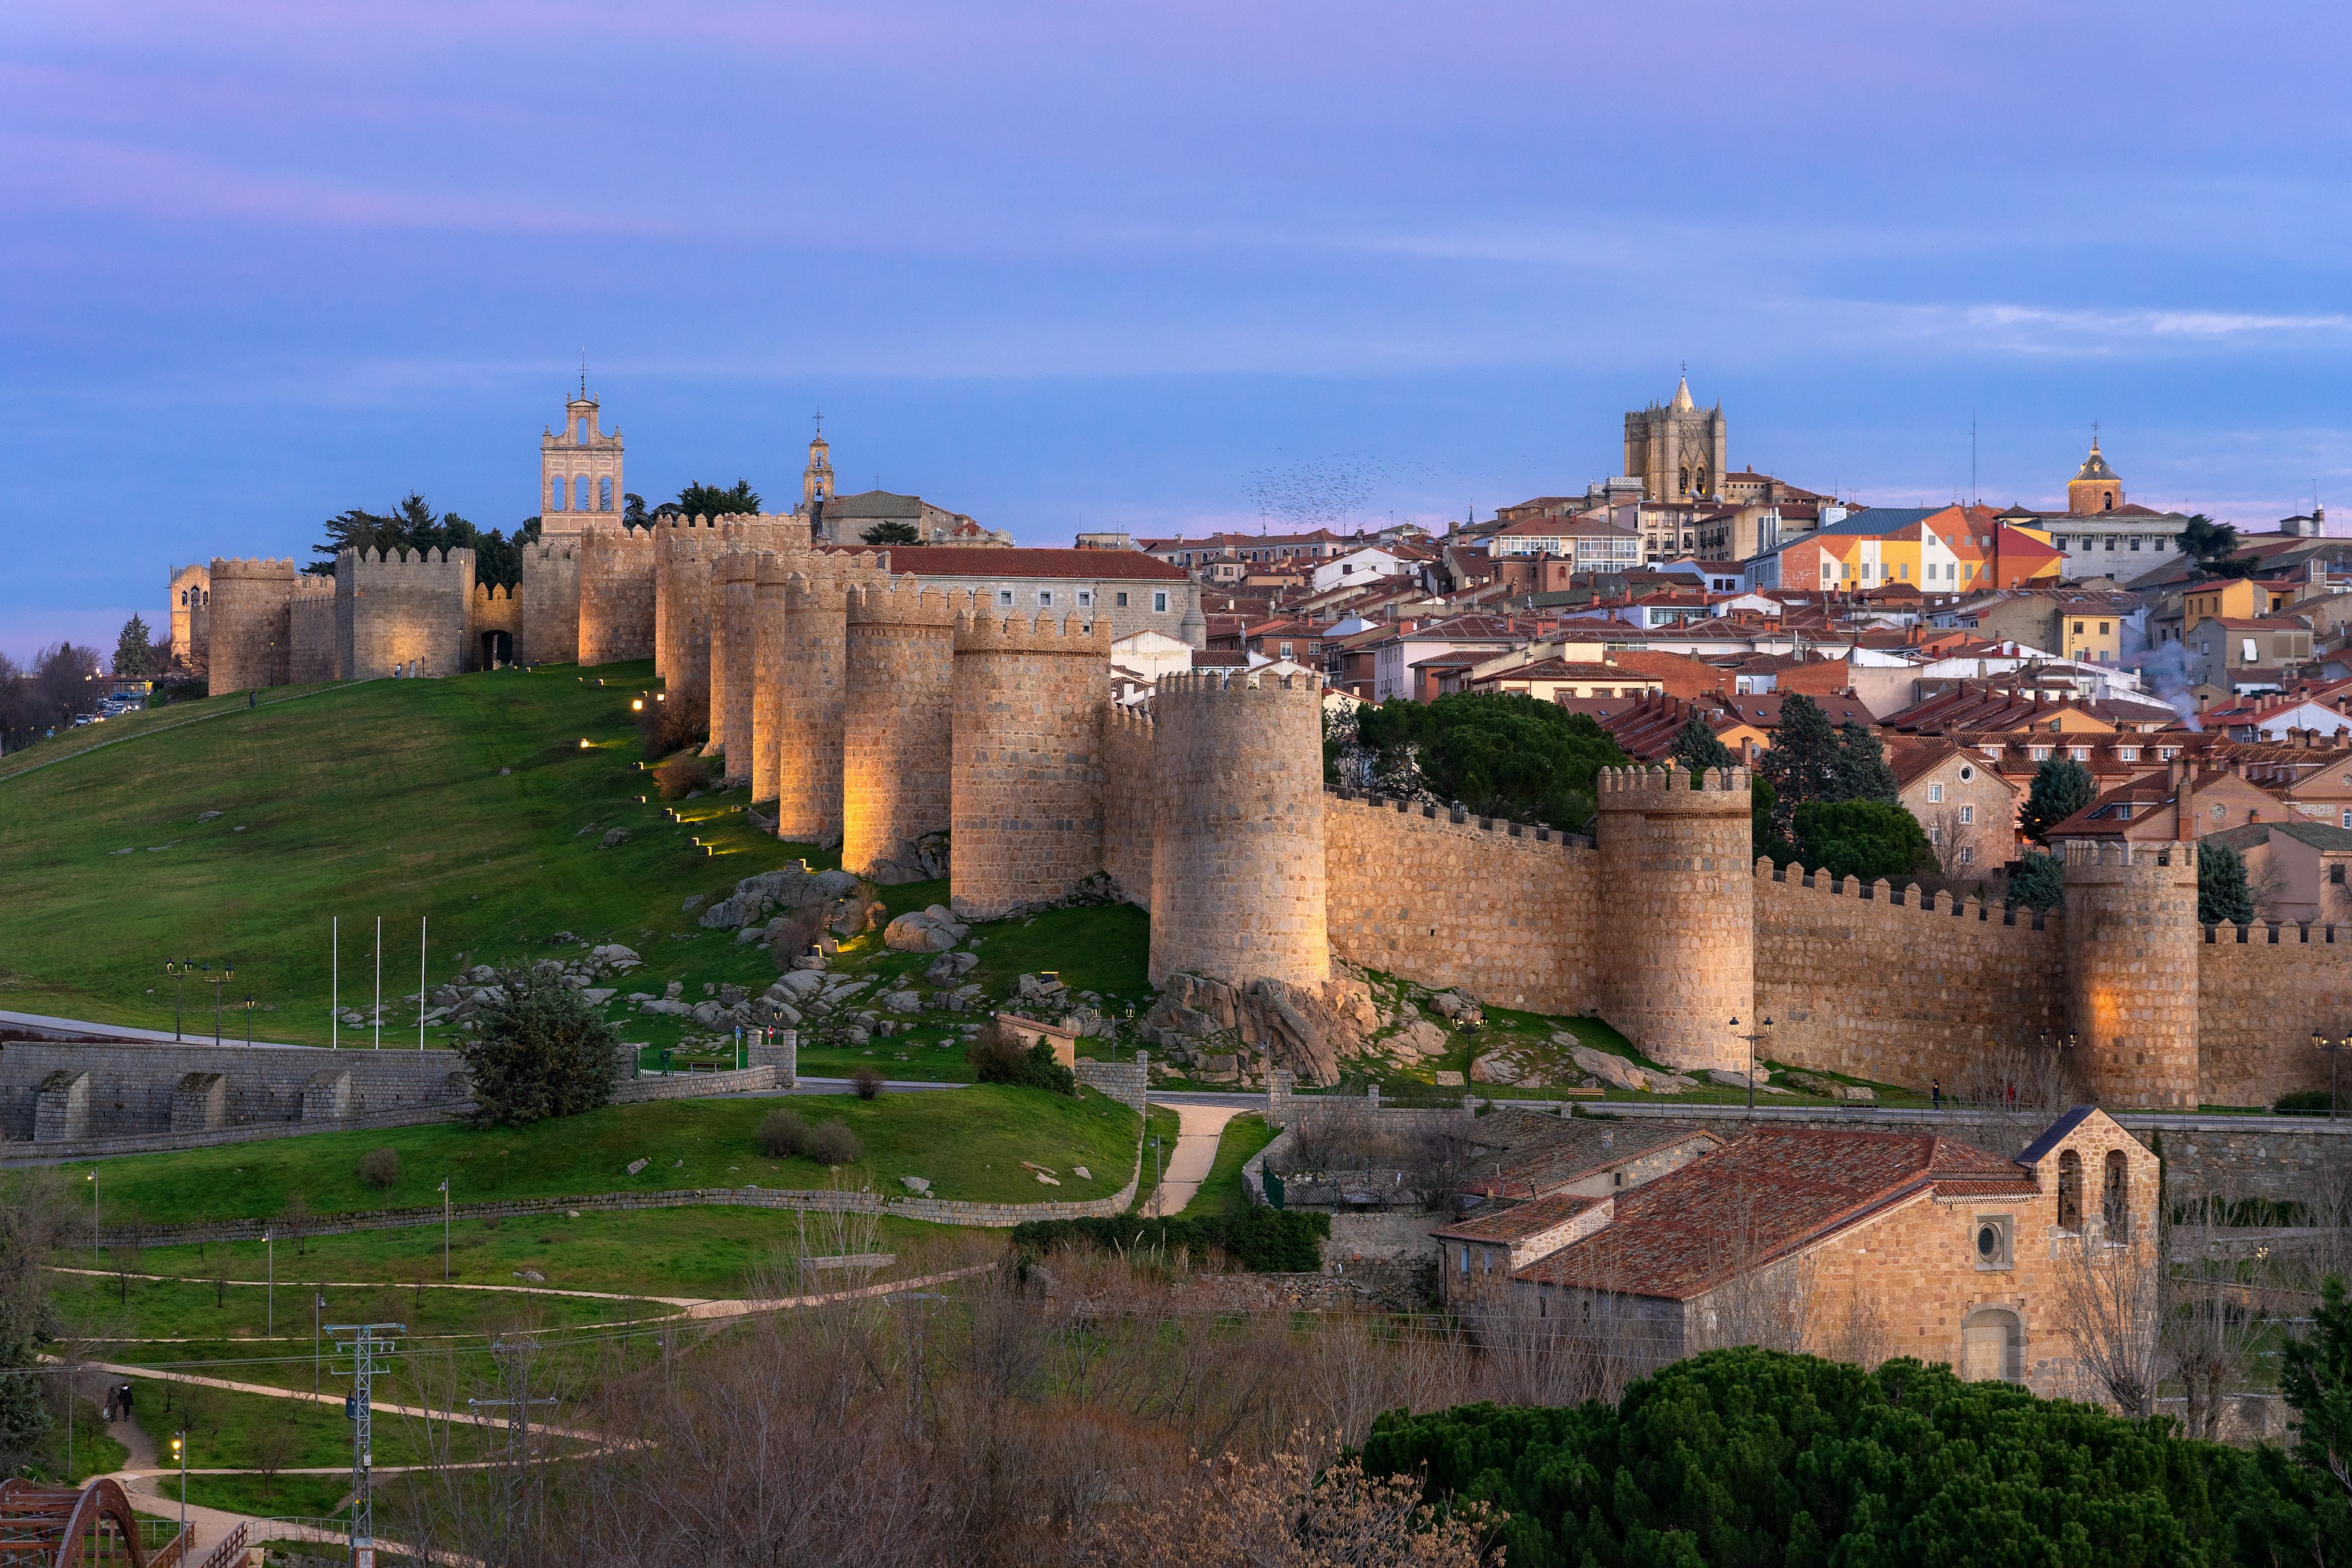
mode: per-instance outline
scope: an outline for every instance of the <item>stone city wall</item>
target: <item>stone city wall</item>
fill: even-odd
[[[518,592],[500,585],[477,584],[467,609],[466,641],[467,670],[475,671],[488,668],[493,659],[510,663],[516,660],[520,638],[520,603]],[[485,645],[489,636],[506,633],[506,649],[502,654]]]
[[[1727,1021],[1753,1016],[1756,956],[1752,878],[1750,785],[1747,769],[1713,770],[1700,777],[1682,769],[1605,768],[1598,777],[1598,881],[1610,896],[1606,917],[1601,924],[1600,1011],[1650,1058],[1681,1069],[1745,1068],[1746,1047],[1731,1037]]]
[[[1124,900],[1149,910],[1151,906],[1151,878],[1154,834],[1160,809],[1156,784],[1155,726],[1150,716],[1112,704],[1102,716],[1103,800],[1102,868]]]
[[[723,776],[728,783],[751,781],[753,743],[752,703],[754,692],[758,553],[740,549],[725,552],[713,562],[709,748],[725,755]]]
[[[576,564],[578,602],[576,657],[583,667],[650,658],[655,651],[656,593],[654,532],[600,521],[591,522],[578,538]],[[524,580],[526,594],[531,586],[528,563]]]
[[[57,1074],[87,1076],[85,1113],[66,1133],[75,1139],[137,1136],[173,1131],[173,1099],[189,1075],[221,1074],[218,1127],[305,1121],[305,1098],[316,1088],[330,1089],[346,1116],[364,1116],[440,1106],[465,1097],[463,1059],[454,1051],[215,1045],[205,1042],[112,1045],[11,1040],[0,1052],[0,1131],[11,1140],[34,1138],[44,1086]]]
[[[950,828],[952,639],[956,608],[950,596],[904,577],[888,585],[854,588],[847,596],[845,659],[846,675],[842,768],[844,868],[860,875],[897,881],[920,879],[905,872],[923,837]]]
[[[524,545],[516,630],[516,662],[527,664],[563,664],[577,661],[583,638],[583,563],[586,552],[585,536],[558,533]]]
[[[462,673],[466,663],[466,617],[474,589],[475,552],[458,547],[436,552],[345,551],[337,560],[336,582],[340,667],[346,679],[364,680],[406,674],[439,678]]]
[[[1108,620],[1082,626],[1075,616],[1057,626],[1052,616],[1001,618],[986,611],[954,628],[951,683],[951,905],[961,918],[986,920],[1066,899],[1103,868],[1104,813],[1101,739],[1111,642]]]
[[[843,834],[842,764],[846,698],[846,583],[829,557],[812,558],[806,573],[787,575],[781,637],[790,678],[774,683],[772,716],[777,741],[777,837],[787,841],[822,845],[839,844]]]
[[[289,605],[296,571],[292,559],[215,558],[209,567],[208,696],[287,684],[290,661]]]
[[[2272,924],[2207,928],[2197,947],[2199,1101],[2213,1105],[2268,1106],[2286,1093],[2329,1089],[2331,1054],[2312,1046],[2315,1032],[2336,1043],[2352,1034],[2352,926]],[[2338,1064],[2338,1092],[2352,1090],[2352,1062]]]
[[[757,553],[754,573],[752,618],[752,682],[747,721],[751,799],[756,804],[777,799],[781,749],[776,718],[779,682],[791,677],[782,669],[785,593],[794,558],[771,550]]]
[[[299,573],[293,582],[289,605],[289,678],[290,685],[321,683],[342,679],[338,632],[337,584],[333,577]]]
[[[2166,1106],[2194,1109],[2199,1102],[2199,942],[2196,847],[2189,844],[2074,841],[2064,843],[2066,999],[2070,1026],[2078,1036],[2071,1068],[2081,1093],[2105,1106]]]
[[[174,658],[192,669],[205,668],[208,626],[209,570],[203,564],[193,564],[170,568],[170,609],[166,625]]]
[[[1462,985],[1487,1005],[1552,1014],[1589,1014],[1599,998],[1598,857],[1589,842],[1544,827],[1479,818],[1397,800],[1338,792],[1325,795],[1328,925],[1336,956],[1438,989]]]
[[[2005,910],[1970,899],[1956,906],[1947,892],[1922,902],[1916,888],[1899,893],[1882,879],[1869,888],[1792,866],[1778,873],[1766,858],[1752,865],[1757,967],[1752,1022],[1769,1016],[1775,1023],[1759,1051],[1780,1062],[1876,1080],[1918,1085],[1939,1079],[1950,1093],[1965,1092],[1982,1071],[1988,1046],[2039,1047],[2043,1030],[2065,1030],[2064,942],[2054,916],[2044,930],[2028,910]],[[1736,1042],[1745,1069],[1747,1046]]]

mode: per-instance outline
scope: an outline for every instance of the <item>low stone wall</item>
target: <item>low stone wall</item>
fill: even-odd
[[[1132,1108],[1139,1116],[1145,1114],[1149,1085],[1149,1052],[1137,1051],[1132,1060],[1113,1063],[1080,1058],[1072,1067],[1077,1081]]]

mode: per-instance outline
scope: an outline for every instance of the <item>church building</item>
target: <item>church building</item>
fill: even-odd
[[[1717,497],[1721,478],[1727,470],[1727,421],[1720,403],[1708,412],[1697,410],[1684,375],[1669,403],[1627,413],[1624,426],[1624,474],[1643,480],[1645,499],[1653,502],[1697,500]]]

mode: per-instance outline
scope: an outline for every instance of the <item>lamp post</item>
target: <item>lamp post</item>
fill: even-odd
[[[166,973],[175,981],[175,1015],[174,1040],[178,1043],[182,1037],[182,1025],[184,983],[184,978],[193,966],[184,961],[167,960],[165,966]]]
[[[274,1337],[274,1227],[265,1230],[264,1237],[267,1256],[266,1325],[265,1338]]]
[[[186,1533],[187,1528],[185,1486],[186,1472],[185,1427],[174,1433],[171,1440],[173,1455],[178,1463],[180,1470],[180,1509],[181,1554],[184,1559],[187,1550]]]
[[[201,976],[215,989],[215,1046],[221,1045],[222,1023],[221,1019],[223,988],[233,978],[234,971],[233,964],[224,963],[218,974],[213,974],[209,963],[200,966]]]
[[[1769,1016],[1762,1019],[1755,1031],[1740,1032],[1740,1020],[1734,1016],[1728,1021],[1728,1026],[1735,1032],[1735,1037],[1748,1041],[1749,1060],[1747,1076],[1748,1085],[1748,1110],[1751,1117],[1755,1107],[1754,1095],[1758,1041],[1767,1037],[1774,1021]]]
[[[445,1247],[444,1251],[445,1271],[445,1285],[450,1280],[450,1187],[449,1179],[446,1176],[438,1187],[444,1197],[445,1217]]]
[[[2315,1030],[2311,1037],[2314,1047],[2327,1054],[2330,1063],[2330,1086],[2329,1118],[2332,1121],[2336,1116],[2337,1062],[2343,1050],[2352,1047],[2352,1034],[2339,1039],[2332,1039],[2321,1031]]]
[[[94,1166],[88,1177],[92,1185],[93,1213],[93,1267],[100,1267],[100,1195],[98,1169]]]
[[[247,1023],[247,1044],[249,1049],[253,1044],[252,1036],[252,1016],[256,1003],[252,995],[247,994],[244,1002]]]

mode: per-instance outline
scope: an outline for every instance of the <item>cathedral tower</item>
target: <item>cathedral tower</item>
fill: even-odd
[[[599,404],[585,392],[583,373],[578,395],[567,402],[562,429],[543,431],[540,502],[541,536],[579,533],[589,516],[617,516],[623,510],[623,444],[619,430],[605,434],[598,429]]]
[[[1643,479],[1645,498],[1654,502],[1714,498],[1727,466],[1727,421],[1719,402],[1711,411],[1697,411],[1685,374],[1668,405],[1627,413],[1624,426],[1625,475]]]
[[[816,516],[822,503],[835,494],[834,476],[829,458],[829,447],[821,434],[821,426],[810,443],[808,461],[803,472],[803,510],[813,519]]]
[[[2126,503],[2121,479],[2103,458],[2095,430],[2088,457],[2068,485],[2068,512],[2078,515],[2090,515],[2115,510]]]

